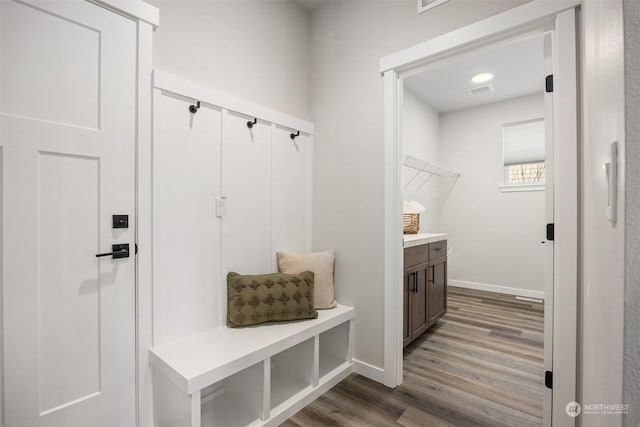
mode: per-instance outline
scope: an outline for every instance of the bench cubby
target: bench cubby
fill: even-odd
[[[271,357],[271,368],[270,409],[277,409],[280,405],[287,404],[290,398],[296,400],[296,395],[305,393],[307,389],[313,386],[314,378],[318,378],[314,371],[313,361],[314,355],[315,341],[314,337],[292,347]]]
[[[331,374],[331,372],[342,367],[347,363],[350,363],[349,357],[350,345],[350,333],[349,324],[345,323],[319,334],[319,377],[323,378]]]
[[[220,427],[241,427],[258,423],[263,414],[262,399],[263,364],[259,363],[230,376],[219,382],[202,390],[201,395],[201,414],[203,426]]]

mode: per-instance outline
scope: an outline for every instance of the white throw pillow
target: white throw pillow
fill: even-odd
[[[335,250],[321,252],[315,253],[302,254],[282,252],[277,252],[278,269],[280,273],[291,274],[298,274],[307,271],[312,271],[315,277],[314,284],[314,309],[330,309],[336,307],[336,303],[334,293],[334,276]]]

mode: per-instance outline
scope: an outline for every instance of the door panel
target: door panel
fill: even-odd
[[[7,0],[3,5],[2,36],[2,61],[12,62],[12,66],[3,67],[3,95],[0,99],[0,108],[3,113],[29,118],[95,129],[99,129],[100,63],[100,29],[86,26],[80,23],[85,18],[74,10],[64,11],[74,7],[63,3],[54,8],[40,8],[41,3],[25,4]]]
[[[100,341],[99,306],[101,289],[96,280],[90,279],[98,277],[100,264],[91,256],[99,247],[98,223],[99,213],[99,159],[92,157],[71,156],[64,154],[40,152],[38,156],[39,172],[37,211],[40,242],[37,255],[39,261],[38,273],[39,336],[38,336],[41,412],[48,412],[68,402],[85,399],[100,392]],[[65,259],[77,259],[72,268]],[[56,226],[70,222],[74,227]],[[73,310],[69,310],[69,301],[73,301]],[[73,211],[69,212],[69,206],[74,206]]]
[[[440,258],[431,263],[428,270],[428,297],[429,327],[433,324],[442,316],[446,313],[447,285],[447,262],[446,258]]]
[[[417,272],[417,281],[416,292],[412,293],[410,297],[411,311],[410,310],[411,320],[411,332],[412,340],[416,338],[426,330],[428,326],[427,297],[427,264],[425,263],[415,267],[415,271]]]
[[[135,213],[135,99],[136,23],[89,2],[73,1],[16,2],[8,0],[0,2],[0,144],[2,148],[2,228],[4,371],[4,413],[6,425],[55,426],[126,426],[135,424],[135,258],[95,258],[96,252],[111,252],[111,244],[129,242],[133,256]],[[112,229],[112,214],[129,214],[129,229]]]

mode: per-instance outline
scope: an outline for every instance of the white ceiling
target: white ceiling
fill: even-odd
[[[406,78],[404,82],[405,86],[438,112],[444,113],[477,106],[543,91],[544,87],[544,64],[543,35],[538,35],[471,56],[465,56],[460,59]],[[494,79],[487,83],[492,85],[496,92],[472,96],[467,89],[488,84],[475,84],[471,82],[471,77],[478,73],[487,71],[494,74]]]
[[[294,0],[302,7],[309,12],[312,12],[324,4],[329,2],[331,0]]]

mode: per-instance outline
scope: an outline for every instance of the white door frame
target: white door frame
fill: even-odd
[[[151,369],[148,359],[148,349],[152,347],[152,255],[151,251],[152,241],[151,159],[152,143],[152,76],[153,72],[152,49],[153,31],[159,27],[159,9],[141,0],[86,0],[97,4],[129,18],[137,22],[137,46],[136,141],[136,205],[134,214],[136,225],[136,253],[140,249],[135,258],[136,266],[136,361],[136,426],[145,427],[153,425]]]
[[[381,59],[381,71],[384,80],[385,166],[385,240],[384,383],[390,387],[396,387],[402,382],[403,370],[402,321],[403,302],[399,290],[402,284],[402,147],[400,135],[401,129],[402,78],[427,64],[533,31],[553,30],[553,59],[554,81],[553,104],[554,143],[554,202],[555,216],[553,318],[553,349],[551,361],[545,360],[545,369],[554,366],[552,408],[545,407],[545,425],[566,426],[575,424],[575,419],[567,416],[565,412],[566,403],[576,400],[578,247],[578,133],[576,16],[581,0],[557,0],[552,2],[537,0],[395,53]]]

